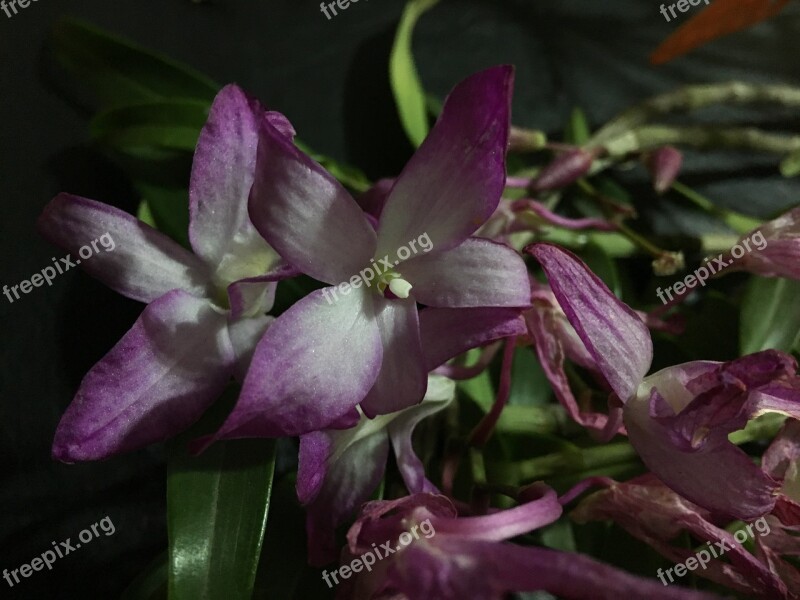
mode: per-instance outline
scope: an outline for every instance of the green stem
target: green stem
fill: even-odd
[[[613,159],[668,145],[686,146],[698,149],[744,149],[786,155],[800,149],[800,136],[791,136],[775,134],[751,127],[723,128],[716,126],[698,126],[684,127],[661,125],[647,125],[631,129],[607,141],[604,146]]]
[[[687,186],[677,181],[672,184],[672,188],[701,209],[719,218],[735,231],[741,234],[745,234],[761,225],[761,221],[734,211],[717,206],[709,199]]]
[[[597,131],[590,141],[590,145],[601,145],[631,129],[636,128],[656,118],[674,113],[686,112],[715,104],[743,105],[757,103],[772,103],[792,108],[800,108],[800,88],[782,85],[767,85],[738,82],[724,82],[726,83],[693,85],[683,87],[673,91],[650,98],[642,103],[626,110]]]

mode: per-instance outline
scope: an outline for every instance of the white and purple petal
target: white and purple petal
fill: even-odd
[[[37,223],[39,232],[53,243],[70,252],[71,260],[115,291],[134,300],[149,303],[172,290],[180,289],[199,297],[206,297],[210,274],[206,266],[200,259],[165,235],[120,209],[92,200],[68,194],[59,194],[45,208]],[[82,247],[92,251],[88,258],[80,259],[79,254]],[[98,251],[90,246],[93,241]],[[102,245],[97,243],[102,237]]]
[[[599,278],[579,259],[571,253],[551,244],[537,243],[524,249],[539,261],[546,273],[551,288],[566,316],[590,352],[597,366],[621,401],[625,402],[632,397],[651,365],[653,350],[649,330],[635,312],[617,298]]]
[[[261,123],[256,173],[249,201],[249,213],[254,225],[272,247],[291,265],[314,278],[333,285],[348,281],[369,263],[374,254],[376,239],[375,231],[358,205],[338,181],[269,124]]]
[[[375,309],[375,319],[381,335],[383,350],[383,358],[378,376],[373,386],[361,404],[365,414],[371,418],[375,416],[399,411],[419,403],[425,395],[427,376],[420,339],[418,314],[416,304],[413,299],[386,299],[376,296],[373,301]]]
[[[366,500],[379,484],[384,474],[388,455],[389,442],[383,421],[376,422],[363,418],[357,426],[348,430],[315,432],[301,436],[297,486],[298,499],[307,507],[306,525],[309,563],[320,566],[330,562],[336,558],[335,531]]]
[[[366,395],[378,376],[383,352],[371,296],[359,289],[332,302],[326,300],[326,288],[311,293],[274,321],[258,344],[236,406],[212,440],[248,437],[275,437],[299,435],[324,429],[351,411]]]
[[[446,100],[440,117],[428,136],[398,177],[381,212],[377,255],[393,254],[402,246],[426,232],[433,242],[434,252],[446,250],[457,246],[480,227],[495,212],[505,184],[505,158],[510,126],[510,102],[513,83],[513,69],[507,65],[485,70],[469,77],[456,86]]]
[[[208,302],[177,289],[154,301],[147,307],[129,332],[85,376],[74,400],[65,413],[56,432],[52,450],[54,458],[66,462],[96,460],[143,447],[181,432],[195,422],[224,389],[233,372],[234,352],[227,330],[226,316]]]
[[[208,119],[200,134],[192,168],[189,191],[190,201],[190,216],[189,237],[195,253],[202,258],[215,270],[236,271],[240,273],[223,278],[227,282],[261,274],[266,271],[275,256],[250,222],[248,214],[248,200],[255,172],[259,125],[263,120],[271,123],[290,139],[293,132],[283,114],[267,112],[256,99],[250,97],[236,85],[231,84],[221,89],[211,106]],[[249,263],[248,268],[238,265],[243,259]]]
[[[427,389],[424,399],[418,406],[414,406],[403,411],[392,420],[388,427],[389,436],[393,447],[398,467],[407,489],[410,494],[425,492],[438,492],[435,486],[427,479],[423,465],[413,448],[412,437],[414,430],[421,421],[439,412],[448,406],[455,397],[455,382],[442,376],[432,375],[428,377]]]
[[[401,263],[397,269],[412,286],[411,293],[416,300],[427,306],[457,308],[498,307],[525,307],[530,305],[530,289],[527,270],[522,259],[512,248],[500,243],[478,238],[470,238],[454,249],[422,255]]]

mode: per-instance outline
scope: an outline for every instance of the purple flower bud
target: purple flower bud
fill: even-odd
[[[654,179],[654,188],[658,194],[662,194],[670,188],[675,180],[681,168],[683,160],[683,156],[681,152],[672,146],[665,146],[654,151],[647,156],[645,160],[646,165],[652,174]]]
[[[539,191],[555,189],[564,187],[574,182],[588,172],[591,167],[595,157],[594,153],[578,148],[562,154],[544,168],[533,183],[533,189]]]

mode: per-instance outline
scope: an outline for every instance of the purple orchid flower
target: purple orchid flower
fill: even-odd
[[[367,501],[385,473],[389,444],[392,445],[399,470],[409,493],[436,492],[437,488],[427,479],[423,465],[412,449],[411,434],[418,423],[447,407],[454,395],[454,385],[451,379],[429,374],[426,395],[421,403],[401,411],[369,419],[364,414],[353,428],[341,430],[330,429],[301,436],[297,487],[298,499],[307,506],[307,526],[309,562],[321,566],[336,559],[335,531],[362,503]],[[420,330],[426,370],[430,371],[469,349],[501,339],[525,333],[525,325],[517,310],[509,309],[427,309],[420,311]]]
[[[364,506],[361,516],[348,532],[348,545],[342,553],[341,569],[323,575],[340,583],[337,597],[358,600],[421,600],[431,598],[439,600],[499,600],[511,592],[544,590],[563,598],[592,600],[615,599],[622,597],[685,600],[709,599],[713,596],[676,587],[664,587],[660,583],[633,576],[584,556],[537,547],[515,545],[505,541],[557,521],[563,510],[554,491],[544,486],[537,486],[538,497],[510,509],[483,516],[459,517],[453,505],[445,496],[423,493],[390,501],[370,502]],[[365,563],[372,563],[369,570],[364,568]]]
[[[301,437],[297,490],[300,501],[307,506],[307,532],[310,564],[321,566],[336,558],[335,528],[354,513],[356,509],[368,499],[384,475],[390,442],[394,450],[401,474],[410,493],[439,491],[425,476],[424,469],[411,444],[411,436],[417,424],[447,407],[455,396],[455,382],[442,376],[429,376],[427,393],[421,403],[401,411],[370,419],[363,415],[355,427],[345,430],[329,430],[307,434]]]
[[[294,146],[272,124],[262,122],[256,176],[250,198],[250,215],[257,229],[278,253],[302,272],[334,286],[311,293],[276,320],[257,347],[235,409],[213,439],[299,435],[328,428],[343,419],[354,423],[357,404],[371,418],[415,405],[424,397],[428,371],[424,364],[417,303],[439,308],[523,307],[528,305],[527,271],[521,257],[509,247],[487,240],[468,237],[494,212],[503,190],[513,72],[510,67],[497,67],[471,76],[453,90],[435,127],[392,186],[375,230],[356,202],[332,176]],[[403,253],[415,240],[428,246],[425,252],[410,256]]]
[[[726,363],[696,361],[671,367],[646,377],[652,361],[652,342],[647,328],[638,315],[620,300],[573,254],[550,244],[534,244],[525,250],[536,258],[544,269],[559,304],[613,391],[610,401],[610,423],[624,422],[630,440],[649,469],[674,490],[693,502],[719,514],[744,519],[754,519],[773,510],[778,483],[753,464],[747,455],[728,440],[728,434],[744,427],[749,420],[765,412],[776,412],[800,417],[800,378],[796,376],[797,364],[792,357],[780,352],[767,350]]]
[[[673,562],[694,565],[693,574],[753,597],[768,599],[797,599],[799,587],[792,594],[775,562],[765,559],[763,554],[754,556],[742,546],[742,542],[751,539],[760,547],[769,541],[777,519],[762,516],[754,523],[743,526],[733,533],[713,524],[710,512],[681,497],[651,474],[623,483],[611,482],[609,489],[590,494],[570,515],[578,523],[602,520],[611,520]],[[672,569],[658,569],[656,574],[664,585],[680,582],[680,573]],[[679,535],[685,530],[697,541],[697,546],[689,549]],[[793,539],[794,552],[800,551],[800,544]]]
[[[731,252],[726,253],[722,260],[730,264],[729,270],[743,270],[766,277],[783,277],[791,279],[800,279],[800,206],[764,224],[741,238],[738,246],[743,248],[741,256],[733,256]],[[750,241],[754,246],[750,247]]]
[[[163,234],[115,207],[64,193],[50,201],[37,223],[40,231],[48,240],[76,254],[83,243],[102,234],[111,236],[115,244],[114,252],[98,253],[80,266],[123,296],[148,304],[129,332],[87,373],[56,431],[52,452],[55,458],[65,462],[95,460],[139,448],[175,435],[196,421],[223,390],[233,375],[242,380],[256,343],[273,319],[264,314],[271,308],[277,279],[291,274],[274,251],[260,237],[247,216],[247,199],[254,175],[259,122],[268,122],[289,141],[295,132],[280,113],[268,112],[233,84],[218,93],[199,138],[190,181],[190,238],[193,254]]]

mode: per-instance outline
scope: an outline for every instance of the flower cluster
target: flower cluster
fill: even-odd
[[[756,540],[756,551],[728,543],[729,562],[713,561],[698,575],[740,592],[772,598],[800,598],[800,575],[790,560],[800,549],[794,536],[800,523],[800,494],[797,487],[800,404],[800,378],[793,355],[768,349],[726,362],[691,360],[650,373],[655,358],[651,330],[674,330],[674,323],[628,307],[575,253],[536,237],[544,222],[567,229],[616,230],[615,220],[561,218],[536,199],[504,200],[504,191],[519,184],[506,176],[513,70],[503,65],[470,76],[452,90],[433,129],[396,179],[382,181],[359,199],[295,144],[292,124],[231,84],[217,95],[198,142],[190,182],[189,249],[115,207],[64,193],[52,200],[38,221],[42,235],[71,253],[100,234],[113,235],[116,251],[99,254],[81,267],[121,294],[147,305],[133,327],[85,376],[54,437],[53,457],[65,462],[100,460],[172,437],[193,425],[232,382],[240,384],[236,405],[218,429],[193,443],[195,453],[230,439],[300,437],[296,492],[306,509],[309,562],[322,567],[338,558],[337,527],[354,520],[339,559],[343,565],[423,522],[437,533],[403,547],[343,581],[338,593],[347,598],[501,599],[510,592],[544,590],[564,598],[708,598],[708,594],[633,575],[577,553],[542,547],[536,535],[562,517],[563,508],[595,484],[604,488],[583,500],[571,516],[578,522],[610,519],[675,563],[695,554],[672,543],[681,531],[702,542],[731,542],[724,522],[768,520],[772,531]],[[648,472],[625,482],[594,476],[562,491],[533,481],[511,488],[516,505],[458,500],[458,450],[443,451],[442,477],[437,479],[414,448],[414,429],[435,415],[458,416],[458,380],[482,374],[504,344],[497,398],[466,442],[474,449],[486,444],[507,406],[514,350],[530,346],[565,415],[599,444],[626,437]],[[797,209],[755,230],[766,242],[735,263],[734,268],[769,277],[799,278],[800,230]],[[588,175],[604,149],[568,150],[521,187],[544,195]],[[758,464],[730,438],[766,412],[791,417]],[[667,146],[644,156],[660,193],[671,187],[682,156]],[[277,288],[302,274],[323,284],[276,317],[270,315]],[[390,464],[406,489],[390,499],[369,502]],[[376,285],[336,286],[369,271]],[[425,240],[424,253],[399,252],[410,240]],[[467,368],[459,357],[477,347],[478,364]]]

